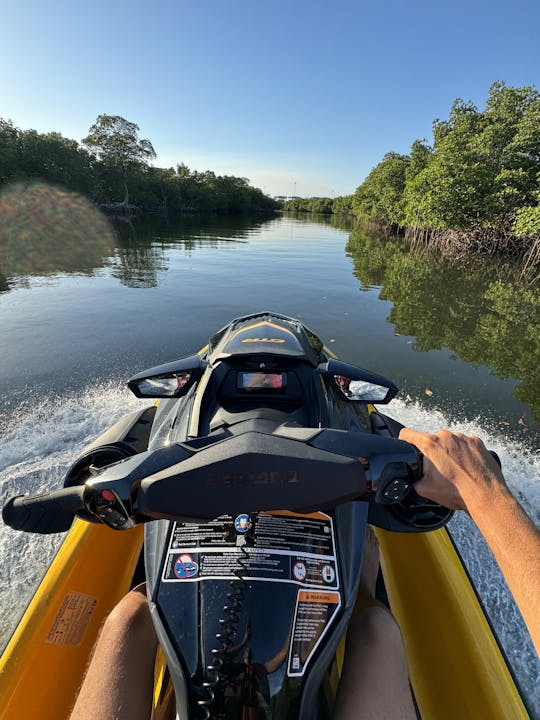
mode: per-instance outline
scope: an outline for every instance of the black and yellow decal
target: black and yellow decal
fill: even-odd
[[[284,352],[299,356],[304,355],[303,349],[298,339],[293,331],[268,321],[261,321],[238,329],[232,336],[223,349],[225,353],[252,352]]]

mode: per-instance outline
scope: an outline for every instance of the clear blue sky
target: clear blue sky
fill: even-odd
[[[245,176],[271,194],[332,195],[351,193],[388,150],[407,152],[415,138],[431,138],[432,119],[447,117],[451,102],[458,96],[483,106],[492,81],[540,87],[540,3],[536,0],[358,0],[278,0],[270,3],[259,0],[85,0],[19,0],[3,4],[0,20],[0,117],[11,118],[17,127],[57,132],[80,141],[99,113],[118,114],[140,125],[141,136],[151,140],[158,155],[156,164],[169,167],[181,161],[195,169]]]

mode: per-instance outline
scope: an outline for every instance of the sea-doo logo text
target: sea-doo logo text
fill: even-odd
[[[286,341],[285,339],[275,338],[246,338],[241,340],[242,343],[260,342],[281,343],[285,343]]]
[[[283,486],[300,483],[297,471],[292,470],[286,471],[264,471],[256,473],[233,473],[219,477],[209,478],[207,482],[212,487],[224,487],[255,486],[274,485]]]

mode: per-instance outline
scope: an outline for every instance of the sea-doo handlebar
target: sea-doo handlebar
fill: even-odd
[[[34,496],[17,496],[10,499],[3,508],[3,522],[15,529],[44,534],[68,530],[75,515],[121,530],[152,519],[191,520],[209,520],[224,514],[252,513],[267,510],[287,510],[307,513],[316,510],[327,510],[354,499],[368,500],[374,506],[373,523],[402,531],[405,527],[379,521],[385,507],[412,530],[433,529],[448,521],[452,512],[421,497],[414,491],[414,484],[422,477],[422,454],[413,445],[398,439],[351,431],[292,427],[284,425],[271,432],[249,430],[236,434],[224,433],[141,453],[98,470],[81,486],[69,487]],[[416,508],[433,505],[434,517],[431,522],[416,522]]]
[[[211,519],[219,515],[281,509],[302,512],[331,508],[353,499],[370,499],[385,506],[400,503],[421,474],[421,455],[417,449],[403,441],[363,433],[329,429],[313,429],[282,426],[271,433],[253,430],[231,435],[223,434],[213,438],[198,439],[139,454],[99,470],[82,486],[66,488],[35,496],[21,496],[10,499],[3,509],[4,522],[14,528],[32,532],[47,533],[65,531],[76,514],[102,522],[116,529],[125,529],[137,523],[160,518],[180,520]]]

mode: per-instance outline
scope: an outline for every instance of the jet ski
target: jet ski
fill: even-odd
[[[63,488],[38,496],[15,496],[3,507],[4,522],[18,530],[37,533],[68,533],[0,659],[0,720],[38,717],[42,720],[69,718],[103,620],[130,588],[145,579],[150,610],[158,638],[152,718],[242,719],[243,704],[240,675],[247,649],[251,667],[268,668],[255,697],[263,716],[279,720],[330,718],[344,658],[347,627],[356,602],[367,524],[375,527],[382,554],[377,594],[391,609],[403,633],[418,716],[429,720],[488,717],[492,719],[529,718],[518,687],[446,526],[453,512],[418,495],[413,487],[422,474],[422,455],[415,447],[397,438],[402,426],[379,409],[394,398],[398,388],[384,377],[338,360],[311,330],[298,321],[269,311],[237,318],[216,333],[199,353],[141,372],[128,380],[128,387],[148,405],[122,419],[87,447],[67,472]]]

